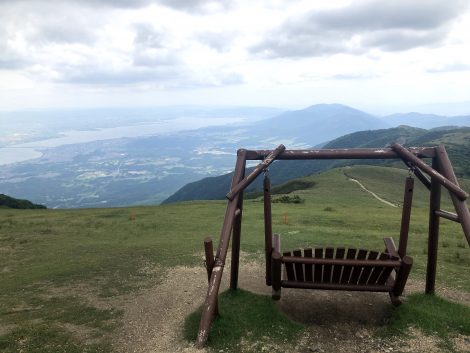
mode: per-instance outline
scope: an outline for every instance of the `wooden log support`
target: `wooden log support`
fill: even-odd
[[[401,223],[399,244],[398,253],[401,259],[406,253],[410,221],[413,194],[414,184],[414,179],[409,176],[406,180],[405,185],[404,198],[402,210],[402,214]]]
[[[396,297],[398,297],[402,295],[403,291],[409,275],[413,261],[411,257],[405,255],[402,260],[402,263],[397,273],[394,286],[393,293]]]
[[[461,200],[467,199],[469,195],[457,185],[444,176],[437,170],[431,167],[417,157],[412,153],[398,143],[394,143],[391,147],[405,162],[410,162],[419,167],[423,171],[433,178],[438,182]]]
[[[453,213],[442,210],[437,210],[436,212],[435,210],[435,215],[439,216],[439,217],[447,219],[455,222],[460,223],[459,216]]]
[[[272,298],[275,300],[279,300],[281,296],[281,266],[282,266],[280,253],[276,251],[274,251],[271,258],[271,262],[272,270],[271,268],[272,280]]]
[[[213,243],[211,237],[207,237],[204,239],[205,261],[205,265],[207,273],[208,279],[209,284],[215,262],[213,248]],[[218,301],[216,301],[216,307],[214,313],[214,315],[218,316]]]
[[[441,192],[441,185],[436,177],[432,177],[431,181],[430,202],[429,213],[428,249],[428,250],[425,293],[429,294],[433,294],[435,289],[435,284],[437,261],[438,244],[439,234],[439,223],[440,217],[436,215],[436,211],[440,210]],[[439,169],[439,162],[436,156],[433,159],[433,168]]]
[[[233,225],[232,245],[231,260],[230,288],[232,290],[236,290],[238,286],[239,264],[240,251],[241,235],[242,217],[243,211],[243,190],[238,196],[238,201],[237,208],[234,213],[235,217]],[[243,168],[242,177],[244,176],[245,172],[245,168]]]
[[[280,144],[277,148],[270,153],[248,176],[244,178],[239,182],[237,184],[233,185],[230,191],[226,196],[227,199],[231,200],[242,190],[243,190],[253,182],[259,174],[269,166],[285,149],[284,145]]]
[[[470,245],[470,213],[468,207],[466,203],[458,199],[451,193],[450,195],[456,212],[465,236],[469,245]],[[458,185],[458,182],[452,167],[451,163],[444,146],[440,145],[441,146],[436,147],[436,154],[438,161],[440,167],[443,174],[449,179]]]
[[[205,265],[208,277],[208,281],[210,281],[210,279],[214,265],[215,259],[214,261],[213,244],[211,237],[206,237],[204,240],[205,260]]]
[[[271,285],[271,265],[272,247],[273,249],[272,240],[273,235],[272,232],[272,222],[271,201],[271,197],[270,190],[271,186],[269,178],[266,175],[263,181],[263,189],[264,217],[265,241],[265,252],[266,264],[265,275],[266,285],[269,286]]]
[[[231,232],[235,218],[235,214],[238,204],[238,194],[234,199],[228,202],[225,214],[224,221],[221,232],[219,244],[215,260],[215,264],[213,268],[208,290],[203,307],[199,329],[195,345],[201,349],[207,340],[215,311],[217,299],[224,267],[229,244]],[[232,181],[232,185],[236,185],[243,177],[246,161],[246,150],[239,150],[237,154],[237,160]]]
[[[411,168],[414,174],[422,183],[429,191],[430,189],[431,183],[429,178],[417,167],[410,162],[405,161],[405,164],[409,167],[407,168]]]
[[[320,149],[298,150],[286,150],[276,158],[279,160],[296,160],[347,159],[396,159],[400,157],[390,148],[353,148],[349,149]],[[435,151],[433,147],[412,147],[408,150],[419,158],[431,158],[435,156]],[[272,152],[271,150],[249,150],[247,153],[247,160],[262,160]]]
[[[390,291],[389,294],[392,304],[392,305],[397,306],[401,305],[402,303],[400,299],[398,299],[400,298],[394,295],[393,291]]]

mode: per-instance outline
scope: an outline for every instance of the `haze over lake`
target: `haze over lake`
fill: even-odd
[[[44,139],[25,143],[17,144],[6,147],[0,148],[0,165],[20,162],[40,157],[42,156],[41,149],[50,148],[66,145],[84,143],[101,140],[106,140],[118,138],[146,136],[170,133],[186,130],[191,130],[211,126],[217,126],[244,122],[245,118],[227,117],[202,117],[184,116],[186,117],[166,118],[160,118],[157,122],[151,123],[146,123],[107,128],[102,128],[90,130],[71,130],[62,132],[60,137]]]

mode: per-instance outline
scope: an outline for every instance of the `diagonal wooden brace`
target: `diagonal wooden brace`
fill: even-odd
[[[409,168],[413,171],[414,175],[418,178],[427,189],[430,190],[431,186],[431,182],[424,174],[421,170],[412,163],[408,161],[404,161],[404,162],[407,166]]]
[[[229,193],[226,195],[227,199],[232,200],[240,191],[244,189],[252,183],[258,175],[270,165],[276,158],[280,154],[284,151],[286,147],[281,143],[277,148],[270,153],[248,176],[243,179],[231,189]]]
[[[458,217],[458,220],[461,224],[464,234],[469,245],[470,245],[470,212],[468,208],[467,203],[459,199],[454,195],[450,192],[451,199]],[[458,182],[454,172],[450,161],[446,151],[443,145],[439,145],[441,146],[436,147],[437,157],[440,167],[444,175],[452,181],[458,185]]]
[[[395,142],[391,147],[405,162],[410,162],[419,167],[423,171],[429,175],[434,178],[443,186],[448,189],[451,193],[455,195],[461,200],[467,199],[469,195],[457,185],[424,162],[414,155],[401,145]]]
[[[209,282],[209,286],[204,304],[198,333],[195,345],[199,348],[202,348],[208,337],[213,318],[217,307],[217,299],[222,277],[226,257],[230,240],[231,231],[235,220],[235,214],[238,208],[238,203],[239,197],[237,194],[234,199],[228,202],[225,214],[224,221],[220,235],[218,248]],[[232,181],[232,185],[238,183],[242,178],[246,162],[246,150],[239,150],[237,161]]]

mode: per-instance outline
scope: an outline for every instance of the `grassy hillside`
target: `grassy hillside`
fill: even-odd
[[[42,205],[32,203],[28,200],[17,199],[6,195],[4,194],[0,194],[0,208],[26,209],[44,209],[47,207]]]
[[[225,206],[223,201],[181,203],[154,207],[104,209],[58,210],[26,210],[0,209],[0,242],[2,283],[0,287],[0,352],[112,352],[114,336],[126,317],[121,298],[137,294],[158,283],[177,265],[201,266],[202,239],[211,233],[216,239],[222,224]],[[347,178],[344,173],[358,180],[381,197],[393,203],[401,202],[406,172],[397,169],[365,166],[336,169],[303,179],[302,183],[311,187],[305,190],[285,189],[305,200],[303,204],[273,204],[273,230],[282,235],[282,249],[318,245],[337,245],[383,249],[382,238],[391,235],[398,239],[401,210],[380,202]],[[438,285],[470,292],[470,278],[467,273],[470,263],[470,252],[459,225],[443,220],[439,252],[437,279]],[[417,186],[408,251],[415,261],[411,276],[413,280],[423,280],[426,266],[427,191]],[[261,262],[263,257],[263,208],[259,198],[245,202],[242,236],[242,250],[251,258]],[[470,190],[470,182],[466,180],[461,183],[466,190]],[[201,275],[200,284],[204,287],[206,279]],[[288,215],[288,225],[283,222],[285,213]],[[258,273],[259,280],[263,282],[264,274]],[[449,200],[443,200],[449,210]]]

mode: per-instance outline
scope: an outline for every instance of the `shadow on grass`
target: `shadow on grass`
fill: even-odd
[[[207,345],[209,349],[214,351],[227,350],[231,352],[241,352],[243,339],[243,352],[259,352],[264,347],[269,347],[269,352],[284,351],[276,345],[293,341],[303,329],[302,325],[293,322],[280,312],[275,302],[268,296],[255,294],[239,289],[235,291],[227,291],[220,294],[219,301],[220,314],[213,322]],[[200,308],[186,319],[184,330],[185,338],[194,342],[197,334],[202,308]]]

